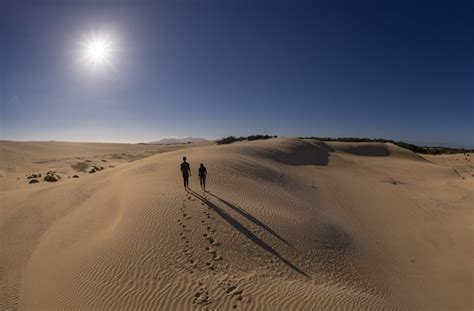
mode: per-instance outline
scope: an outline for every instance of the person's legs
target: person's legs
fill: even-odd
[[[203,186],[203,176],[199,176],[199,178],[201,189]]]
[[[205,191],[206,189],[206,176],[203,176],[202,179],[202,186]]]
[[[187,188],[189,183],[189,176],[187,175],[183,175],[184,187]]]

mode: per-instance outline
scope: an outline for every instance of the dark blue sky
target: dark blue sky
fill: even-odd
[[[2,139],[21,140],[144,141],[170,136],[195,136],[214,137],[260,133],[290,136],[358,136],[392,138],[416,143],[473,146],[474,52],[474,1],[468,1],[153,1],[9,1],[0,0],[0,90]],[[101,31],[111,32],[116,40],[112,66],[93,72],[78,64],[78,43],[87,33]]]

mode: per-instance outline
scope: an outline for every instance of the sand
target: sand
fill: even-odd
[[[0,310],[119,310],[304,310],[327,309],[370,310],[468,310],[473,308],[473,223],[472,218],[474,178],[468,155],[433,156],[423,157],[391,144],[367,143],[338,143],[279,138],[264,141],[244,142],[218,146],[207,143],[199,145],[162,146],[47,142],[27,143],[1,142],[0,181]],[[193,172],[190,192],[183,191],[179,168],[182,155],[188,156]],[[39,183],[29,184],[28,175],[52,170],[62,177],[56,182],[50,183],[38,178]],[[197,167],[203,161],[209,173],[207,194],[200,190],[197,179]],[[90,165],[103,166],[103,170],[89,174]],[[89,163],[89,167],[81,172],[79,162]]]

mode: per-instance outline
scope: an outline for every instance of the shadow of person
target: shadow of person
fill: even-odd
[[[227,201],[208,191],[207,193],[215,198],[233,210],[249,220],[250,221],[259,226],[287,245],[292,246],[291,244],[274,231],[268,226],[240,207]]]
[[[308,278],[310,278],[307,274],[288,260],[286,259],[278,252],[268,244],[258,237],[237,220],[227,213],[227,212],[210,201],[205,197],[191,190],[188,192],[205,204],[210,208],[224,220],[241,233],[261,248],[277,258],[284,263],[293,270],[298,273]]]

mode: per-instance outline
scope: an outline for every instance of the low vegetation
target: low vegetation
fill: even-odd
[[[89,168],[89,164],[86,162],[79,162],[72,164],[71,167],[72,168],[77,171],[81,171],[84,172]]]
[[[49,171],[44,178],[44,181],[51,182],[57,182],[61,177],[54,171]]]
[[[94,164],[91,168],[91,170],[89,172],[90,174],[100,171],[104,170],[104,167],[102,166],[99,167],[95,165]]]
[[[249,135],[251,136],[243,137],[236,137],[232,136],[226,137],[216,141],[217,144],[219,145],[226,144],[230,144],[239,141],[243,141],[247,140],[248,141],[263,140],[277,137],[278,136],[262,135]]]
[[[377,139],[366,138],[344,137],[330,138],[332,137],[316,137],[312,136],[310,137],[299,137],[302,139],[314,139],[322,141],[328,141],[351,142],[371,142],[388,143],[392,143],[403,148],[410,150],[416,153],[423,154],[448,154],[465,153],[469,153],[474,152],[474,149],[457,148],[453,148],[440,146],[420,146],[403,142],[377,138]]]

